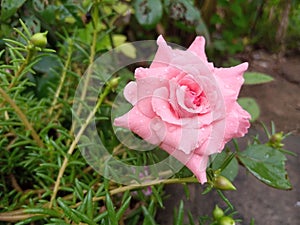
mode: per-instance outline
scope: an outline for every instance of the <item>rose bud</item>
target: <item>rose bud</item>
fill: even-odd
[[[114,92],[117,87],[119,83],[119,76],[118,78],[114,78],[109,81],[108,84],[111,88]]]
[[[213,211],[213,217],[215,220],[219,220],[220,218],[224,216],[224,213],[222,209],[217,206],[219,205],[216,205]]]
[[[280,133],[276,133],[271,136],[268,143],[266,144],[269,146],[275,148],[281,149],[284,145],[282,142],[282,141],[284,138],[283,132],[278,132]]]
[[[31,37],[30,41],[35,47],[39,47],[42,48],[46,47],[47,43],[47,39],[46,34],[47,36],[48,31],[47,31],[43,33],[36,33]]]
[[[214,187],[221,190],[236,190],[235,186],[225,177],[223,176],[217,176],[214,181],[213,184]]]
[[[235,225],[235,221],[230,217],[228,216],[224,216],[221,218],[220,219],[218,222],[218,225]]]

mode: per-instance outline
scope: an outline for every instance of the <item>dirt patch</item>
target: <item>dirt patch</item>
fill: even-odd
[[[256,99],[261,109],[261,114],[259,120],[267,124],[269,124],[273,120],[278,130],[278,131],[291,132],[296,134],[300,134],[300,56],[296,56],[278,59],[275,55],[271,55],[261,51],[252,54],[249,61],[250,65],[249,71],[262,72],[273,76],[275,80],[270,83],[260,85],[244,86],[241,92],[241,96],[252,97]]]

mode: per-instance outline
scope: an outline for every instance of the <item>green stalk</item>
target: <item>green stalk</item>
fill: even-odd
[[[60,82],[55,94],[52,104],[51,108],[49,110],[49,115],[51,116],[56,105],[61,91],[64,84],[67,73],[68,67],[70,66],[73,46],[73,42],[71,41],[69,41],[68,51],[67,59],[63,68],[63,71],[61,77]]]
[[[89,66],[87,70],[87,72],[84,86],[80,97],[80,101],[82,101],[85,99],[88,87],[91,74],[92,70],[92,66],[91,65],[93,64],[96,53],[96,48],[98,33],[97,29],[95,28],[93,32],[93,36],[92,43],[90,49]],[[72,135],[74,131],[76,125],[76,121],[75,120],[72,124],[69,134]],[[80,104],[78,107],[76,114],[79,115],[80,115],[82,109],[82,105]]]
[[[174,178],[163,180],[155,180],[140,184],[136,184],[125,186],[120,187],[109,191],[109,195],[111,196],[120,193],[146,187],[155,185],[164,184],[186,183],[198,183],[199,181],[194,177],[187,177],[185,178]],[[94,202],[102,200],[105,200],[105,196],[101,196],[99,197],[95,197],[92,199],[93,201]],[[81,202],[80,202],[71,207],[76,208],[83,203]]]
[[[111,85],[107,85],[103,92],[100,96],[95,106],[88,116],[85,122],[81,127],[75,138],[72,143],[67,153],[67,156],[65,156],[63,163],[59,171],[55,184],[51,198],[49,205],[49,208],[52,208],[55,199],[60,186],[61,179],[67,166],[69,161],[69,157],[71,156],[82,135],[86,128],[93,118],[99,108],[103,102],[105,98],[110,92],[112,88],[112,86]]]
[[[22,73],[26,67],[28,65],[35,54],[36,52],[34,48],[34,46],[33,48],[30,44],[27,46],[28,52],[28,53],[25,59],[25,60],[19,68],[15,74],[15,78],[10,84],[8,88],[11,89],[15,84],[15,82]]]

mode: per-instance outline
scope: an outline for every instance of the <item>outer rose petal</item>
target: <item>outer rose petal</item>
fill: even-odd
[[[207,62],[207,58],[205,52],[205,41],[204,37],[200,36],[196,37],[192,44],[189,46],[188,50],[194,52],[198,57],[205,62]]]
[[[186,165],[193,173],[197,178],[201,184],[205,184],[203,183],[207,182],[206,173],[206,169],[209,157],[207,155],[203,155],[193,154],[193,155]]]
[[[125,99],[133,105],[135,105],[137,101],[137,86],[136,82],[131,82],[127,84],[124,90],[124,95]]]
[[[169,47],[161,34],[157,39],[158,49],[151,65],[150,68],[154,68],[161,67],[168,65],[171,61],[174,53],[170,46]]]
[[[242,64],[229,68],[215,68],[214,72],[217,80],[220,86],[220,89],[224,96],[226,106],[231,103],[236,101],[237,98],[241,87],[244,81],[243,77],[243,73],[247,70],[248,66],[248,63],[242,63]]]
[[[228,142],[230,139],[244,136],[247,132],[248,128],[250,127],[250,123],[249,121],[251,117],[249,113],[241,108],[241,107],[238,103],[234,103],[234,105],[232,109],[228,114],[226,118],[225,138],[224,143]]]
[[[194,53],[204,62],[205,62],[210,69],[213,70],[214,67],[213,64],[208,62],[205,52],[205,38],[201,36],[197,36],[193,42],[188,49],[188,51],[190,51]]]
[[[186,154],[181,151],[179,151],[175,148],[166,144],[163,141],[160,147],[166,151],[171,155],[174,157],[189,168],[197,178],[201,184],[203,184],[207,181],[206,174],[206,169],[209,156],[205,155],[199,155],[194,153]]]
[[[115,119],[114,121],[114,125],[117,126],[127,128],[137,134],[142,138],[150,143],[155,145],[159,144],[162,140],[164,134],[162,134],[158,135],[153,129],[154,124],[154,120],[150,118],[145,116],[144,114],[139,111],[137,107],[133,107],[129,112],[122,116]],[[165,132],[165,129],[161,129],[159,130]]]

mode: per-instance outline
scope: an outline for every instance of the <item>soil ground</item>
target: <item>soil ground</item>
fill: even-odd
[[[272,75],[275,80],[267,84],[248,86],[244,86],[241,92],[241,96],[252,97],[256,99],[261,109],[261,114],[259,120],[269,126],[272,120],[275,123],[277,131],[292,132],[292,134],[285,139],[285,148],[297,153],[297,157],[291,156],[287,156],[286,166],[293,189],[290,191],[277,190],[267,186],[256,179],[243,168],[240,168],[239,174],[234,183],[238,190],[225,193],[227,197],[233,204],[239,213],[235,218],[240,218],[244,221],[239,224],[249,224],[252,217],[255,221],[255,225],[295,225],[300,224],[300,56],[284,57],[279,58],[277,56],[268,54],[262,51],[258,51],[251,54],[248,58],[250,65],[249,71],[263,72]],[[212,192],[204,196],[202,195],[203,187],[199,184],[189,184],[190,198],[187,199],[182,185],[170,185],[166,186],[166,192],[170,197],[164,201],[165,209],[158,211],[158,220],[160,224],[169,225],[173,224],[173,212],[174,207],[178,207],[181,199],[184,200],[186,210],[190,210],[192,214],[195,218],[206,214],[210,215],[215,204],[225,207],[224,203],[216,193]],[[260,124],[256,122],[252,126],[247,136],[239,141],[243,144],[248,138],[257,134],[265,138],[263,130]]]

